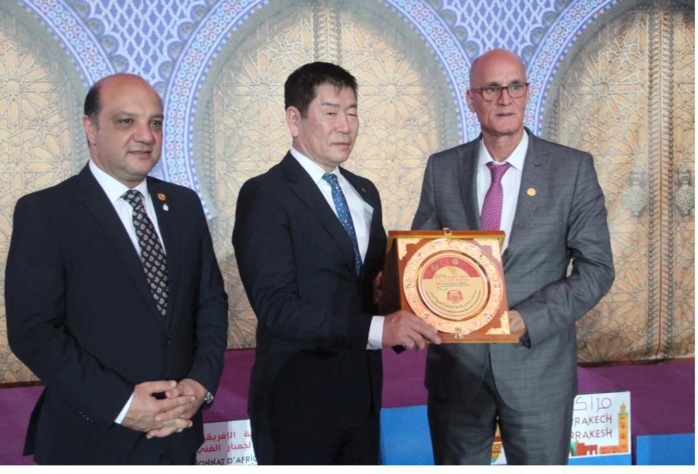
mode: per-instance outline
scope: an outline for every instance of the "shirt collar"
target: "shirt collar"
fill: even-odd
[[[528,148],[529,140],[528,132],[524,129],[524,134],[521,140],[515,149],[505,161],[511,164],[516,169],[520,171],[523,170],[526,154]],[[484,167],[489,162],[494,161],[482,140],[480,140],[478,159],[478,167]]]
[[[122,197],[125,192],[131,189],[101,169],[90,159],[89,164],[90,170],[97,181],[106,194],[110,201],[110,202],[115,203],[118,199]],[[147,180],[144,180],[134,188],[142,193],[145,199],[148,195]]]
[[[316,184],[323,180],[323,176],[327,173],[322,167],[291,146],[290,152],[291,154],[307,172]],[[338,166],[330,173],[333,174],[340,178],[342,177]]]

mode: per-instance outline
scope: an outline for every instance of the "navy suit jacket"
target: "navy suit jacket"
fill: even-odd
[[[139,256],[107,196],[86,165],[81,173],[53,187],[22,197],[15,207],[13,231],[7,264],[5,292],[9,343],[13,351],[45,384],[45,389],[31,417],[24,454],[34,453],[37,463],[87,464],[156,463],[164,456],[195,452],[204,439],[200,412],[194,419],[194,427],[161,439],[146,440],[144,434],[113,423],[139,382],[191,378],[215,394],[221,376],[227,332],[227,300],[203,210],[196,194],[192,190],[148,177],[148,183],[167,255],[170,287],[167,316],[162,318],[151,295]]]
[[[248,408],[254,429],[303,431],[348,427],[365,421],[369,413],[380,410],[382,382],[381,351],[367,349],[369,326],[375,309],[372,300],[372,281],[381,269],[386,245],[378,190],[370,181],[342,169],[341,173],[373,208],[369,243],[361,276],[357,278],[351,240],[312,178],[290,154],[264,174],[251,179],[244,184],[238,196],[233,242],[243,284],[258,320],[256,355],[252,372]]]

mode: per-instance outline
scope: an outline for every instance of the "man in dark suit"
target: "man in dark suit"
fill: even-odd
[[[435,459],[438,464],[489,464],[497,421],[500,427],[507,464],[566,464],[569,452],[573,401],[577,391],[575,323],[607,292],[615,279],[604,198],[590,154],[540,139],[523,127],[524,111],[530,96],[524,66],[520,58],[507,50],[493,50],[473,61],[467,98],[481,125],[482,135],[472,142],[432,155],[427,164],[419,206],[413,222],[413,229],[500,229],[506,231],[503,258],[511,330],[521,338],[519,344],[456,344],[429,347],[425,384],[429,391],[428,412]]]
[[[382,267],[386,244],[379,193],[371,182],[338,166],[348,159],[359,129],[356,79],[338,65],[318,62],[304,65],[290,75],[285,84],[286,122],[293,138],[291,152],[267,172],[246,182],[239,192],[233,241],[242,281],[258,320],[256,356],[251,378],[248,407],[256,456],[259,464],[377,464],[379,457],[379,415],[382,387],[381,345],[423,349],[425,338],[438,342],[436,332],[413,314],[401,310],[384,317],[376,316],[371,285]]]
[[[203,210],[196,192],[146,176],[160,159],[163,117],[162,102],[155,90],[139,76],[119,74],[100,79],[86,96],[84,123],[91,159],[80,174],[50,188],[22,197],[16,205],[12,238],[7,263],[5,292],[9,343],[14,352],[46,385],[30,419],[25,449],[40,464],[194,464],[196,451],[203,441],[201,405],[212,402],[222,371],[227,329],[227,300]]]

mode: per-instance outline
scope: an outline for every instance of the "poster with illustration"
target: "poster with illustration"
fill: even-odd
[[[631,464],[632,458],[630,403],[630,391],[619,392],[580,394],[574,400],[569,464],[617,464],[622,465]],[[506,455],[503,448],[498,428],[492,452],[492,464],[506,464]]]

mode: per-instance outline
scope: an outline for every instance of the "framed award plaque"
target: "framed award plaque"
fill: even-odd
[[[509,332],[508,307],[501,258],[501,249],[504,238],[504,231],[453,231],[445,229],[441,231],[390,231],[382,284],[383,293],[382,312],[388,313],[401,309],[411,311],[437,330],[443,342],[458,343],[518,343],[519,337]]]

